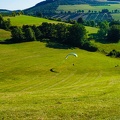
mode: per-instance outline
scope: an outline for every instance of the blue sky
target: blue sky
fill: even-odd
[[[21,10],[31,7],[38,3],[42,1],[46,1],[44,0],[0,0],[0,9],[4,9],[13,10],[19,10],[17,9]]]

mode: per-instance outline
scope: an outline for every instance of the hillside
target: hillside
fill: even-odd
[[[94,0],[48,0],[41,2],[32,7],[23,11],[28,14],[34,14],[34,16],[37,12],[41,12],[41,13],[46,15],[46,14],[50,15],[48,14],[53,14],[57,11],[56,10],[59,6],[60,5],[70,5],[85,4],[93,4],[94,5],[99,4],[103,5],[101,4],[106,4],[105,1],[107,0],[99,0],[101,1],[96,0],[92,1]]]
[[[6,31],[2,29],[0,29],[0,41],[4,41],[4,40],[12,38],[11,37],[11,33],[8,31]]]
[[[104,51],[108,52],[114,49],[120,51],[120,43],[112,44],[104,44],[93,41],[98,47],[101,51],[93,52],[89,52],[81,49],[75,48],[68,48],[63,46],[59,49],[57,48],[47,47],[47,44],[39,41],[32,42],[28,42],[12,44],[6,44],[0,43],[0,120],[47,120],[51,119],[60,120],[103,120],[101,119],[108,120],[120,120],[120,115],[118,111],[120,111],[120,58],[115,58],[109,57],[104,54],[99,52],[104,50]],[[21,26],[25,24],[32,25],[39,25],[43,22],[51,22],[57,23],[54,21],[50,21],[46,19],[28,16],[22,15],[21,16],[11,17],[10,18],[12,25]],[[4,30],[0,30],[0,40],[10,39],[10,32]],[[98,28],[86,27],[88,34],[97,32]],[[66,56],[70,53],[75,53],[79,56],[77,57],[70,55],[66,60]],[[4,18],[7,19],[7,17]]]
[[[46,48],[45,43],[35,42],[31,42],[27,43],[16,44],[6,45],[0,45],[0,67],[1,65],[0,74],[0,107],[1,105],[0,114],[0,119],[22,119],[26,120],[31,119],[73,119],[77,120],[98,119],[106,119],[104,120],[113,119],[120,119],[120,115],[118,111],[120,111],[120,80],[119,82],[120,74],[120,67],[115,67],[116,65],[120,65],[120,60],[118,59],[108,57],[102,54],[97,52],[93,53],[78,49],[60,49]],[[78,53],[78,57],[71,56],[66,60],[65,58],[67,54],[73,52]],[[55,72],[50,71],[51,68],[54,68]]]
[[[47,0],[42,2],[41,2],[30,8],[25,10],[24,11],[25,14],[35,15],[36,16],[43,15],[45,17],[50,17],[63,20],[76,20],[80,17],[81,17],[85,20],[88,21],[92,20],[97,21],[105,21],[103,20],[112,21],[114,19],[116,19],[116,16],[110,14],[112,13],[113,14],[117,12],[115,10],[119,11],[117,13],[119,14],[120,6],[117,2],[113,2],[104,0],[99,1],[97,0],[92,1],[94,0],[54,0],[56,1],[51,0]],[[100,12],[104,9],[106,9],[109,11],[107,12]]]
[[[35,25],[33,24],[37,25],[41,25],[43,22],[54,23],[59,23],[57,21],[51,20],[50,20],[43,18],[36,17],[24,15],[19,15],[21,16],[11,17],[5,17],[3,18],[7,20],[9,18],[11,22],[11,25],[16,26],[22,26],[27,24],[28,25]]]

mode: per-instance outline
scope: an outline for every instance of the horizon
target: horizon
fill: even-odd
[[[27,1],[29,0],[26,0],[22,1],[24,0],[19,1],[13,0],[3,0],[5,1],[0,1],[0,9],[13,10],[23,10],[34,6],[38,3],[44,1],[46,0],[34,0],[36,1],[31,0]]]

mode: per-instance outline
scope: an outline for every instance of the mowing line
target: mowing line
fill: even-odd
[[[58,84],[62,83],[74,75],[77,71],[76,69],[74,73],[72,73],[68,76],[62,80],[56,83],[45,89],[44,88],[45,91],[56,86],[56,85],[60,85]]]

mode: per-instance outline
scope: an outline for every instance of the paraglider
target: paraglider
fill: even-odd
[[[67,58],[72,55],[76,57],[77,57],[79,56],[75,53],[69,53],[65,58],[65,59],[69,59]]]
[[[70,61],[68,60],[64,60],[69,58],[69,56],[77,57],[79,56],[75,53],[70,53],[66,55],[65,59],[63,59],[63,60],[59,65],[55,65],[57,66],[55,67],[50,69],[50,71],[54,73],[59,73],[56,71],[56,67],[59,68],[57,67],[59,67],[64,63],[66,62],[64,61],[68,62],[66,61]],[[75,66],[74,62],[72,65]]]

